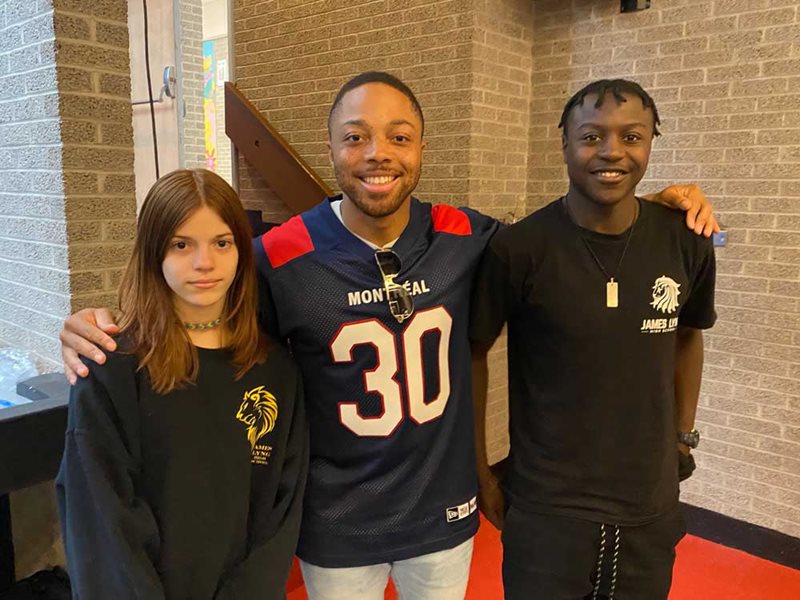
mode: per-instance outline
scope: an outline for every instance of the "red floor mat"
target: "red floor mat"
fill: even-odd
[[[669,600],[800,600],[800,572],[715,543],[688,535],[678,546],[673,585]],[[501,549],[499,532],[483,522],[477,536],[466,600],[502,600],[501,567]],[[288,600],[307,600],[299,569],[296,564],[288,585]],[[395,600],[397,596],[391,583],[385,595],[386,600]]]
[[[789,568],[706,540],[689,535],[679,544],[670,600],[800,600],[800,571]]]

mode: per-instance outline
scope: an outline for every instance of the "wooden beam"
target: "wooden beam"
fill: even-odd
[[[226,133],[238,150],[247,160],[264,178],[270,187],[292,212],[297,214],[314,206],[332,194],[331,190],[313,170],[291,147],[269,123],[263,115],[238,89],[232,82],[225,82],[225,119]]]

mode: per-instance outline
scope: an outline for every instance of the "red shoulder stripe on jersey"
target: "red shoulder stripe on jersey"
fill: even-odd
[[[309,233],[301,216],[297,215],[291,218],[280,226],[274,228],[262,235],[261,242],[271,266],[276,268],[315,249]]]
[[[447,233],[455,235],[467,236],[472,234],[471,224],[468,215],[456,208],[445,204],[436,205],[431,208],[431,213],[434,231]]]

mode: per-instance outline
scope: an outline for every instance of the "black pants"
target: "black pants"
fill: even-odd
[[[686,533],[685,522],[679,506],[656,521],[645,525],[618,527],[565,517],[524,512],[512,507],[507,513],[502,534],[503,550],[503,578],[506,600],[590,600],[595,597],[617,600],[666,600],[671,584],[676,545]]]

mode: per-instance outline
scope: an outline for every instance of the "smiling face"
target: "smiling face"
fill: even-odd
[[[422,139],[422,121],[409,99],[401,91],[382,83],[369,83],[354,89],[345,94],[331,116],[329,150],[337,182],[344,195],[363,213],[374,218],[386,217],[395,213],[408,201],[419,180],[424,143]]]
[[[162,264],[162,271],[166,282],[174,294],[173,298],[179,317],[185,322],[203,322],[218,319],[222,314],[228,290],[235,277],[238,261],[238,251],[230,228],[215,211],[207,206],[201,206],[182,223],[173,234]]]
[[[654,132],[654,113],[636,95],[624,94],[625,102],[619,102],[608,92],[599,107],[594,107],[598,99],[596,94],[588,94],[582,103],[575,106],[569,115],[565,132],[562,137],[562,150],[570,181],[570,198],[611,206],[623,201],[634,201],[636,187],[647,169]]]

